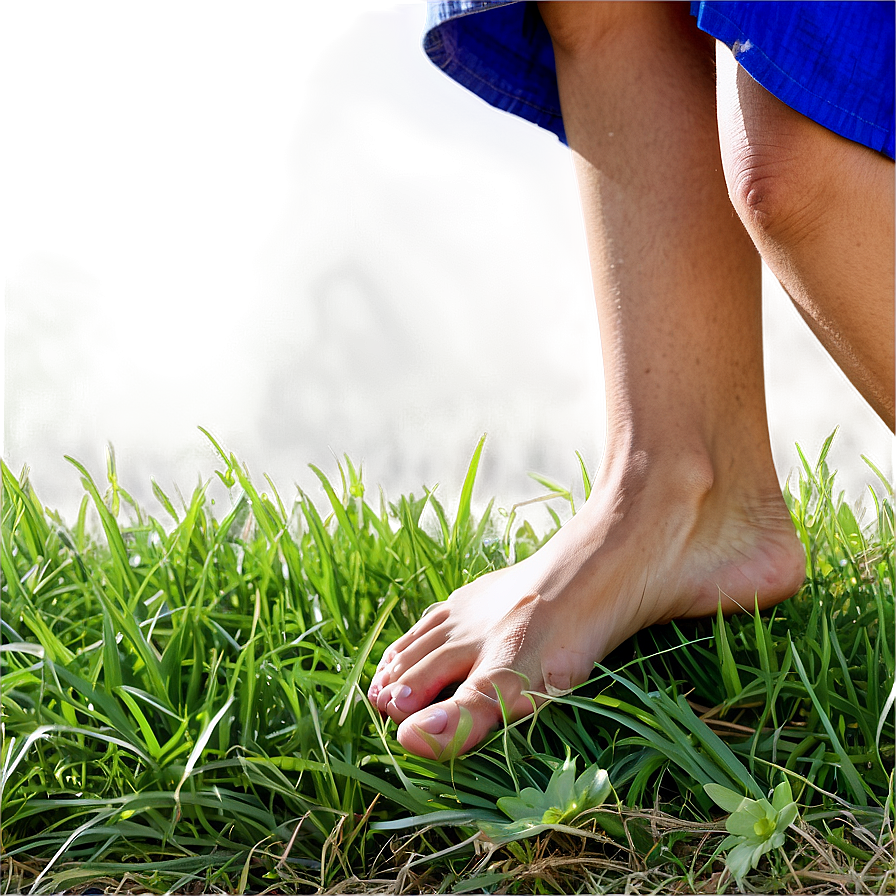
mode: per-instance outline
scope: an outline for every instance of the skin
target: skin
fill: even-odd
[[[585,681],[596,662],[645,625],[686,617],[772,606],[797,592],[804,578],[805,559],[784,504],[771,458],[762,367],[760,252],[828,350],[881,416],[893,426],[893,162],[834,135],[783,105],[744,74],[725,47],[719,48],[717,83],[714,40],[698,31],[685,3],[539,3],[554,45],[562,110],[576,172],[588,242],[608,399],[607,448],[590,497],[581,511],[530,559],[467,584],[435,607],[386,651],[368,692],[371,701],[398,724],[398,741],[415,754],[442,759],[470,750],[503,721],[531,714],[534,706]],[[440,692],[450,685],[457,691],[439,702]]]

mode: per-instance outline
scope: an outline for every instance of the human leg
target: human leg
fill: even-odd
[[[499,692],[512,718],[532,711],[531,692],[559,693],[585,680],[598,660],[641,627],[670,618],[713,613],[721,598],[723,610],[770,605],[795,593],[804,575],[804,559],[783,503],[772,463],[765,414],[762,370],[759,259],[727,199],[716,132],[711,41],[700,35],[679,4],[550,3],[541,10],[553,39],[564,122],[574,156],[592,267],[608,395],[607,449],[587,506],[535,556],[462,587],[387,650],[369,693],[378,708],[400,723],[398,739],[410,751],[433,756],[449,744],[464,713],[473,727],[456,750],[470,749],[502,720]],[[452,698],[433,704],[443,687],[459,685]]]
[[[811,329],[864,397],[892,430],[894,426],[894,166],[888,157],[835,134],[785,105],[750,77],[724,45],[718,43],[718,112],[723,164],[731,200],[766,263],[785,288]]]

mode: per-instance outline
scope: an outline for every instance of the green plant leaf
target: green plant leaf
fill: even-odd
[[[721,785],[713,783],[703,784],[703,789],[718,806],[727,812],[731,813],[736,812],[747,797]]]

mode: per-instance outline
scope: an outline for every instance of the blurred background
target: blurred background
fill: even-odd
[[[440,483],[438,495],[453,508],[473,447],[488,432],[477,495],[506,507],[543,491],[525,475],[536,470],[569,485],[578,479],[576,449],[596,469],[605,437],[602,377],[583,232],[570,157],[553,136],[484,104],[441,74],[420,50],[424,4],[259,2],[50,3],[0,6],[0,69],[2,75],[4,254],[4,458],[17,473],[27,463],[42,501],[72,520],[82,493],[78,475],[62,456],[73,455],[103,478],[105,444],[114,444],[122,484],[157,513],[149,478],[187,493],[216,469],[215,453],[197,426],[205,426],[258,477],[268,472],[287,500],[295,483],[319,496],[309,461],[332,475],[343,452],[363,466],[368,485],[382,484],[389,498]],[[778,286],[766,278],[767,389],[774,454],[782,482],[797,465],[796,441],[813,459],[828,433],[841,426],[831,458],[851,499],[859,499],[873,478],[860,453],[892,474],[891,436],[812,338]]]

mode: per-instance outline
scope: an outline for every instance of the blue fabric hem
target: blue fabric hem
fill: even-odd
[[[423,49],[432,62],[450,77],[491,105],[522,118],[555,134],[563,143],[567,143],[557,91],[552,47],[543,24],[536,18],[545,34],[521,36],[526,26],[526,4],[512,1],[493,3],[486,0],[465,0],[461,2],[429,3]],[[504,27],[513,30],[518,41],[502,41]],[[473,16],[487,10],[488,16]]]
[[[699,28],[727,45],[746,72],[780,101],[838,135],[894,158],[894,3],[890,0],[843,2],[836,0],[795,0],[791,2],[702,0],[690,4]],[[428,4],[424,50],[433,62],[450,77],[492,105],[542,127],[567,143],[560,105],[551,39],[534,3],[505,0],[440,0]]]
[[[424,44],[424,48],[431,61],[451,78],[489,104],[502,110],[520,117],[556,134],[561,141],[566,143],[565,132],[561,116],[526,99],[510,87],[505,88],[464,63],[460,55],[449,51],[438,32],[430,32]],[[470,50],[475,50],[477,45],[474,40],[467,38],[464,42]]]
[[[765,53],[749,40],[748,35],[716,7],[693,2],[692,13],[697,6],[698,27],[728,46],[732,51],[737,62],[762,86],[783,103],[837,134],[894,158],[894,132],[862,117],[809,90],[785,72]]]

